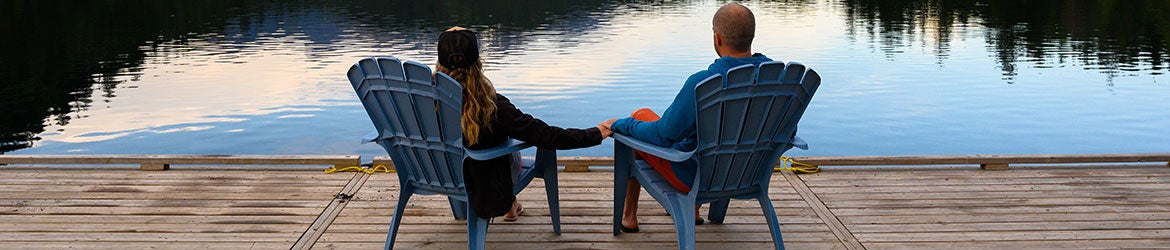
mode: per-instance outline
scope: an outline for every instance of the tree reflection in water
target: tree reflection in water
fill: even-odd
[[[438,31],[453,25],[466,25],[481,31],[482,37],[494,53],[486,54],[491,63],[511,53],[523,53],[534,41],[533,32],[556,33],[538,38],[559,45],[554,49],[570,51],[583,41],[579,36],[607,25],[614,15],[662,13],[699,4],[694,2],[617,1],[471,0],[439,1],[176,1],[126,0],[69,2],[41,1],[6,1],[0,4],[0,99],[0,153],[31,147],[48,125],[60,127],[85,114],[85,110],[115,99],[119,88],[133,87],[141,76],[145,61],[167,56],[177,46],[182,51],[203,51],[209,53],[264,53],[263,49],[245,45],[280,36],[297,36],[309,42],[304,51],[311,56],[354,48],[356,42],[369,42],[375,51],[389,47],[412,51],[431,51]],[[1093,1],[952,1],[930,0],[889,1],[827,0],[828,5],[842,10],[848,39],[865,40],[881,53],[893,55],[918,46],[928,47],[941,64],[948,60],[954,40],[973,33],[988,40],[988,55],[995,59],[1006,83],[1011,83],[1021,67],[1077,67],[1111,76],[1143,74],[1160,75],[1167,72],[1170,3],[1162,0]],[[820,2],[803,0],[760,3],[771,8],[799,5],[816,12]]]

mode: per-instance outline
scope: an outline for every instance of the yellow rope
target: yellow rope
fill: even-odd
[[[351,166],[340,168],[340,169],[335,166],[324,170],[325,174],[329,174],[337,172],[364,172],[368,174],[373,174],[378,172],[380,168],[382,172],[387,173],[393,172],[387,166],[383,165],[378,165],[371,168],[367,168],[359,166]]]
[[[798,174],[811,173],[816,173],[820,171],[818,166],[805,163],[798,162],[789,157],[780,157],[780,167],[775,168],[774,171],[788,170]]]

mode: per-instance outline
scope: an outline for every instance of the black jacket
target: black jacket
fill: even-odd
[[[469,149],[484,149],[496,146],[506,141],[509,137],[526,142],[539,148],[552,149],[568,149],[589,147],[600,144],[602,140],[601,132],[595,127],[587,129],[566,129],[550,125],[519,110],[505,96],[496,94],[497,109],[488,129],[481,130],[477,145],[467,145],[467,140],[464,140],[464,146]],[[484,161],[467,158],[463,159],[464,177],[471,205],[478,216],[485,219],[503,215],[508,212],[515,197],[512,191],[512,179],[511,168],[513,159],[509,154],[504,156]]]

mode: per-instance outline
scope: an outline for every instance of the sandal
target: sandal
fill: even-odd
[[[515,203],[515,213],[510,212],[506,214],[503,218],[504,221],[510,221],[508,222],[516,221],[520,215],[522,215],[524,211],[524,209],[519,203]]]
[[[637,227],[630,228],[623,225],[619,225],[620,227],[621,232],[628,233],[636,233],[640,231],[641,230]]]

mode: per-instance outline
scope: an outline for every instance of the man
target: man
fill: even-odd
[[[748,8],[737,3],[728,3],[719,8],[713,18],[713,43],[715,51],[719,57],[707,69],[696,72],[688,78],[669,107],[665,110],[660,118],[654,112],[644,108],[636,111],[630,117],[618,120],[612,124],[612,130],[660,146],[686,151],[694,150],[696,146],[695,86],[701,81],[716,74],[726,74],[728,70],[734,67],[747,64],[758,65],[772,60],[761,54],[751,52],[751,46],[755,29],[754,15]],[[682,192],[689,192],[697,169],[693,162],[672,163],[642,152],[637,152],[638,156],[649,163],[658,172],[669,181],[671,185]],[[621,228],[624,232],[639,232],[636,214],[638,197],[641,187],[636,179],[631,179],[628,184]],[[703,224],[703,219],[696,214],[696,224]]]

